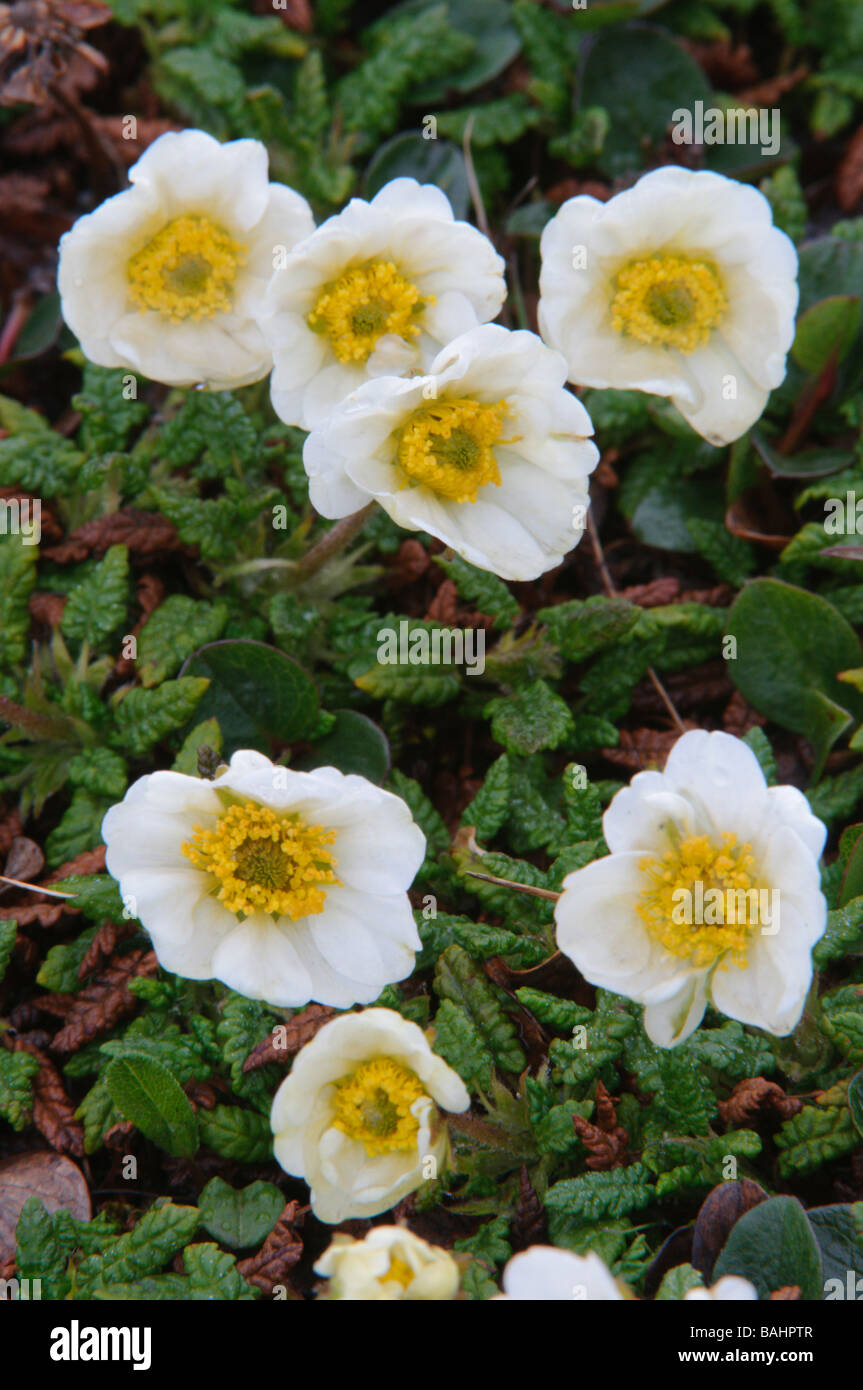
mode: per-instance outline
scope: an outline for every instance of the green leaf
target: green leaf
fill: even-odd
[[[596,595],[586,600],[572,600],[550,608],[540,609],[536,617],[547,626],[550,635],[566,659],[573,662],[580,662],[613,644],[632,630],[639,621],[640,611],[637,606],[623,599],[611,599]]]
[[[806,1175],[824,1164],[853,1150],[860,1142],[860,1136],[852,1119],[848,1104],[831,1105],[807,1105],[800,1112],[784,1122],[775,1138],[776,1145],[781,1151],[778,1168],[781,1176],[787,1179],[793,1175]]]
[[[807,1217],[815,1233],[822,1257],[824,1282],[824,1299],[848,1297],[848,1274],[852,1274],[856,1291],[856,1281],[863,1273],[863,1201],[852,1204],[838,1204],[812,1208],[807,1211]],[[829,1289],[831,1280],[840,1282]]]
[[[17,937],[17,925],[15,920],[0,922],[0,980],[1,982],[11,959]]]
[[[686,1263],[677,1266],[666,1273],[656,1293],[656,1301],[683,1300],[686,1293],[695,1288],[703,1287],[704,1282],[701,1275],[691,1264]]]
[[[545,1200],[546,1207],[550,1213],[578,1217],[586,1222],[619,1217],[633,1210],[640,1210],[649,1205],[655,1195],[648,1171],[642,1164],[636,1162],[627,1167],[618,1168],[605,1172],[590,1173],[558,1182],[548,1189]]]
[[[526,1057],[519,1041],[515,1025],[505,1012],[493,987],[486,977],[478,972],[470,957],[462,947],[455,943],[446,948],[439,959],[435,974],[435,988],[441,999],[448,999],[462,1007],[499,1066],[508,1071],[520,1073],[526,1064]]]
[[[116,545],[109,548],[104,557],[70,593],[60,624],[64,636],[74,641],[87,642],[91,649],[97,647],[116,630],[125,617],[128,603],[128,552],[126,546]]]
[[[863,825],[856,825],[845,828],[840,840],[840,856],[844,864],[844,870],[840,889],[839,906],[845,906],[853,899],[863,894]]]
[[[254,1300],[258,1295],[257,1290],[243,1279],[236,1266],[236,1258],[208,1242],[187,1246],[183,1253],[183,1261],[189,1280],[191,1299],[195,1301],[230,1300]],[[280,1194],[280,1209],[283,1204]]]
[[[190,1206],[179,1206],[160,1198],[130,1232],[108,1241],[100,1254],[87,1257],[79,1263],[75,1272],[78,1297],[95,1297],[98,1290],[129,1282],[158,1271],[179,1251],[191,1241],[199,1220],[198,1208]]]
[[[761,1298],[769,1298],[770,1294],[780,1288],[798,1285],[804,1300],[820,1298],[823,1290],[822,1260],[814,1232],[799,1201],[789,1196],[775,1196],[749,1210],[736,1222],[714,1268],[714,1282],[726,1275],[735,1275],[748,1279],[756,1288]]]
[[[111,1061],[105,1075],[106,1085],[112,1100],[122,1116],[166,1152],[179,1157],[191,1157],[197,1148],[197,1126],[194,1108],[171,1073],[157,1061],[143,1054],[132,1054]]]
[[[84,931],[73,942],[56,944],[49,949],[41,965],[37,975],[37,983],[47,990],[63,993],[74,993],[82,986],[77,973],[98,928],[94,926]]]
[[[507,755],[503,754],[491,764],[487,771],[483,785],[465,809],[461,818],[463,825],[474,825],[477,839],[485,845],[492,840],[504,823],[508,814],[511,791],[510,761]]]
[[[854,1076],[849,1084],[848,1095],[850,1113],[853,1121],[859,1133],[863,1136],[863,1070]]]
[[[599,36],[585,60],[580,89],[580,107],[605,107],[611,119],[611,127],[598,165],[603,172],[615,177],[643,166],[646,150],[660,152],[675,110],[681,108],[693,109],[696,100],[710,105],[710,87],[700,67],[670,35],[660,29],[634,24]]]
[[[174,680],[166,680],[156,689],[148,690],[133,688],[126,691],[115,710],[115,731],[112,741],[134,758],[143,755],[169,733],[187,723],[207,690],[209,683],[207,678],[185,674]]]
[[[510,696],[492,699],[483,711],[491,720],[492,737],[511,753],[527,755],[546,748],[554,748],[574,735],[575,728],[572,716],[565,702],[542,680],[537,680]]]
[[[219,1105],[208,1111],[201,1111],[198,1116],[201,1142],[223,1157],[237,1161],[256,1163],[269,1161],[272,1154],[272,1135],[268,1120],[263,1114],[237,1107]]]
[[[33,1101],[31,1087],[32,1080],[39,1070],[39,1063],[36,1057],[26,1052],[12,1052],[2,1049],[0,1053],[0,1114],[17,1132],[25,1129],[30,1121]]]
[[[124,450],[131,434],[147,418],[149,411],[147,404],[137,399],[137,377],[126,369],[106,369],[89,362],[85,365],[81,391],[72,397],[71,404],[82,416],[80,441],[88,456]]]
[[[474,604],[483,613],[494,617],[496,628],[506,628],[512,625],[520,613],[520,605],[502,579],[486,570],[480,570],[458,555],[449,556],[434,556],[434,560],[456,584],[460,597]]]
[[[119,800],[123,797],[128,781],[126,764],[120,755],[105,747],[87,748],[69,762],[68,774],[71,785],[93,795]]]
[[[234,1189],[220,1177],[214,1177],[203,1188],[199,1201],[201,1223],[215,1239],[235,1249],[245,1249],[258,1246],[273,1228],[284,1206],[284,1196],[274,1184],[261,1181],[257,1181],[241,1189]]]
[[[28,601],[35,582],[38,546],[31,543],[22,532],[15,534],[6,532],[5,528],[8,524],[8,513],[3,513],[4,530],[0,537],[0,608],[3,618],[0,628],[0,667],[13,667],[23,660],[27,647],[26,639],[30,624]],[[28,524],[27,511],[22,517],[20,500],[13,499],[6,502],[0,501],[0,514],[3,508],[19,507],[18,518],[13,513],[12,522]],[[29,514],[30,524],[36,521],[31,507]]]
[[[197,724],[186,737],[172,765],[172,769],[190,776],[198,776],[198,752],[201,747],[211,747],[216,754],[222,753],[222,738],[217,719],[210,718]]]
[[[828,912],[826,932],[813,946],[813,960],[816,966],[821,967],[827,964],[832,960],[840,958],[857,945],[863,935],[863,895],[853,899],[843,907]]]
[[[390,752],[387,738],[379,726],[366,716],[355,710],[344,709],[335,711],[335,723],[325,736],[313,743],[311,751],[293,764],[298,770],[309,770],[319,767],[332,766],[347,774],[358,774],[379,785],[386,779],[390,765]]]
[[[781,726],[803,734],[812,744],[817,764],[816,777],[831,746],[854,719],[863,719],[863,698],[838,680],[838,673],[860,664],[860,643],[853,629],[823,597],[774,579],[760,578],[745,587],[728,614],[727,633],[736,639],[736,658],[728,662],[729,677],[749,702]]]
[[[462,1007],[446,998],[441,1004],[435,1018],[434,1050],[462,1077],[468,1087],[488,1092],[492,1085],[494,1058],[478,1029]]]
[[[861,321],[861,302],[859,296],[845,295],[833,295],[814,304],[799,317],[791,353],[797,364],[810,374],[819,376],[831,360],[839,363],[847,356],[859,332]]]
[[[439,186],[450,200],[456,219],[464,219],[470,207],[470,193],[464,158],[461,148],[447,140],[425,138],[421,133],[401,132],[380,146],[370,161],[365,174],[365,197],[370,200],[388,182],[397,177],[411,177],[422,183],[430,183]]]
[[[220,636],[228,617],[226,605],[197,601],[185,595],[173,593],[149,616],[138,637],[139,678],[143,687],[156,686],[167,677],[175,675],[184,660],[198,648]]]
[[[316,689],[304,670],[287,655],[261,642],[241,640],[226,640],[207,645],[192,655],[182,668],[184,678],[206,677],[210,684],[196,711],[198,719],[217,718],[223,741],[223,750],[226,757],[241,748],[251,748],[269,754],[273,738],[290,743],[310,736],[317,726],[319,707]]]

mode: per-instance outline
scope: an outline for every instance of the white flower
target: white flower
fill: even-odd
[[[140,778],[105,816],[102,827],[108,870],[119,882],[125,900],[150,933],[159,962],[167,969],[189,979],[217,978],[245,996],[283,1007],[301,1006],[312,1000],[339,1008],[374,1000],[385,986],[410,974],[420,942],[406,892],[424,856],[425,839],[403,801],[361,777],[325,767],[306,773],[278,767],[256,751],[240,751],[212,782],[164,770]]]
[[[618,1301],[624,1299],[624,1294],[600,1257],[593,1252],[583,1256],[552,1246],[535,1245],[511,1258],[505,1267],[502,1280],[503,1293],[497,1299],[545,1301]]]
[[[90,360],[104,367],[127,367],[154,380],[183,387],[202,382],[214,389],[244,385],[266,376],[273,360],[257,323],[278,245],[289,248],[312,232],[315,223],[306,200],[286,186],[268,183],[268,156],[264,145],[250,138],[222,144],[198,129],[159,136],[128,173],[132,185],[77,221],[61,240],[58,279],[64,317]]]
[[[460,1268],[447,1250],[429,1244],[406,1228],[397,1226],[378,1226],[369,1231],[362,1241],[343,1234],[336,1234],[330,1246],[314,1266],[316,1272],[330,1279],[325,1296],[329,1300],[362,1301],[385,1301],[402,1300],[443,1301],[452,1300],[459,1291]]]
[[[690,731],[675,743],[664,771],[642,771],[614,797],[602,820],[610,854],[567,876],[555,911],[558,945],[590,982],[645,1004],[644,1028],[655,1043],[669,1047],[683,1040],[698,1026],[708,1002],[727,1016],[779,1036],[789,1033],[800,1018],[812,974],[811,950],[826,928],[826,904],[820,890],[818,861],[827,833],[801,792],[790,786],[768,787],[757,760],[746,744],[728,734]]]
[[[354,1217],[370,1217],[390,1208],[438,1171],[446,1155],[447,1137],[438,1107],[456,1113],[468,1109],[471,1100],[461,1078],[433,1051],[421,1029],[392,1010],[375,1008],[339,1017],[323,1027],[295,1058],[291,1071],[274,1096],[271,1114],[275,1158],[287,1172],[305,1178],[311,1190],[311,1205],[319,1220],[332,1224]]]
[[[560,355],[547,349],[536,335],[487,323],[461,335],[440,352],[425,374],[409,379],[386,377],[359,386],[307,440],[303,452],[312,503],[326,518],[350,515],[374,498],[399,525],[409,530],[423,530],[442,540],[470,562],[510,580],[530,580],[559,564],[583,533],[589,499],[587,478],[598,460],[591,421],[581,403],[564,387],[565,365]]]
[[[788,237],[773,226],[770,205],[761,192],[715,173],[667,166],[645,174],[634,186],[603,203],[583,195],[565,202],[542,233],[539,320],[541,336],[566,356],[571,380],[588,386],[630,388],[669,397],[694,429],[715,445],[730,442],[744,433],[761,415],[771,390],[783,382],[797,304],[797,253]]]
[[[730,1301],[757,1300],[759,1296],[753,1285],[747,1279],[737,1276],[725,1276],[710,1288],[698,1287],[690,1289],[684,1296],[683,1301]]]
[[[309,429],[321,422],[345,395],[370,377],[407,374],[469,326],[495,318],[505,297],[504,265],[488,238],[467,223],[454,220],[451,205],[441,189],[403,177],[387,183],[370,202],[353,198],[345,209],[325,222],[278,266],[271,282],[262,326],[273,351],[272,400],[277,413],[287,423]]]

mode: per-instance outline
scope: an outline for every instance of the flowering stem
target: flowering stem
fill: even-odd
[[[613,580],[607,566],[595,522],[593,518],[592,511],[588,508],[587,517],[587,526],[595,558],[606,592],[609,597],[615,597],[617,593]],[[685,726],[669,695],[658,676],[652,667],[647,667],[647,674],[676,726],[681,734],[686,732]]]
[[[311,548],[297,565],[293,577],[296,582],[302,582],[318,571],[330,558],[341,551],[358,534],[373,511],[375,503],[371,502],[355,513],[341,519]]]
[[[0,883],[24,889],[57,898],[66,899],[71,899],[77,896],[75,893],[69,893],[52,890],[41,885],[24,882],[4,875],[0,875]]]
[[[471,870],[464,870],[465,874],[482,880],[495,885],[510,888],[534,896],[556,902],[562,895],[558,892],[520,883],[503,878]]]

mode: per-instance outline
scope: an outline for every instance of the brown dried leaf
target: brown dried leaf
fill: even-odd
[[[723,713],[723,728],[729,733],[741,738],[753,727],[762,726],[767,722],[766,717],[758,713],[745,699],[739,691],[735,691],[728,703]]]
[[[532,1245],[545,1243],[547,1235],[546,1215],[543,1204],[530,1180],[527,1166],[523,1165],[520,1172],[518,1195],[512,1218],[510,1233],[513,1249],[517,1251],[525,1249]]]
[[[645,608],[667,605],[678,600],[681,588],[680,580],[672,576],[663,576],[644,584],[634,585],[620,590],[618,596],[621,598]]]
[[[66,596],[52,593],[38,592],[33,592],[30,596],[28,605],[30,614],[34,621],[52,627],[58,626],[62,618],[67,601]]]
[[[105,972],[76,995],[53,994],[34,1001],[39,1007],[51,1012],[52,1006],[65,1008],[66,1023],[53,1039],[52,1050],[61,1053],[72,1053],[111,1029],[122,1018],[133,1012],[139,1000],[127,989],[128,980],[141,976],[150,976],[156,973],[158,964],[155,954],[138,949],[130,952],[110,965]],[[69,999],[72,1005],[66,1008]]]
[[[77,910],[69,903],[55,901],[29,902],[23,905],[0,908],[0,920],[15,920],[20,927],[35,924],[44,927],[52,927],[65,914],[77,915]]]
[[[603,749],[603,757],[614,764],[633,772],[651,768],[663,768],[671,750],[681,735],[677,728],[670,730],[657,730],[643,728],[632,731],[621,729],[618,747]],[[683,720],[685,730],[698,727],[692,720]]]
[[[837,200],[841,209],[846,213],[852,211],[863,196],[863,126],[861,126],[850,140],[836,172],[835,183]]]
[[[742,1125],[749,1121],[758,1111],[772,1109],[785,1120],[803,1109],[803,1101],[797,1097],[788,1097],[780,1085],[762,1077],[746,1078],[737,1083],[728,1099],[718,1105],[721,1120],[728,1125]]]
[[[573,1118],[574,1128],[587,1149],[590,1156],[586,1159],[586,1166],[595,1171],[606,1171],[625,1163],[628,1138],[626,1130],[618,1125],[615,1104],[601,1080],[596,1088],[595,1102],[596,1108],[596,1122],[591,1122],[576,1114]]]
[[[756,83],[760,75],[749,45],[745,43],[735,44],[730,37],[707,42],[684,42],[686,46],[709,78],[713,86],[725,91],[733,92],[742,87],[751,86]]]
[[[809,74],[809,67],[801,64],[790,72],[777,75],[762,82],[737,93],[735,104],[746,109],[754,107],[775,107],[782,96],[800,84]]]
[[[446,625],[454,625],[457,617],[459,602],[458,588],[452,579],[445,579],[440,585],[434,597],[429,604],[425,617],[426,621],[436,621]]]
[[[395,558],[388,570],[387,578],[389,586],[394,589],[403,588],[419,579],[429,568],[431,561],[429,554],[418,540],[411,539],[403,541]]]
[[[287,1203],[278,1221],[260,1249],[255,1255],[238,1262],[237,1268],[242,1277],[259,1288],[268,1295],[272,1295],[275,1284],[286,1284],[288,1272],[301,1258],[303,1247],[302,1239],[298,1232],[309,1209],[293,1199]]]
[[[77,855],[74,859],[63,864],[53,871],[45,881],[45,887],[69,877],[76,876],[86,876],[100,873],[105,870],[105,862],[106,846],[98,845]]]
[[[89,1191],[83,1174],[71,1160],[53,1152],[36,1151],[0,1161],[0,1262],[15,1254],[15,1229],[23,1206],[30,1196],[37,1196],[50,1214],[64,1207],[78,1220],[89,1220],[92,1213]]]
[[[143,512],[131,508],[96,518],[79,528],[60,544],[42,549],[43,556],[59,564],[77,563],[92,555],[101,555],[115,544],[122,544],[135,554],[149,556],[157,553],[177,551],[183,547],[173,523],[160,514]]]
[[[801,1299],[802,1295],[800,1286],[793,1285],[791,1286],[785,1286],[772,1292],[769,1296],[769,1301],[797,1301]]]
[[[33,1081],[33,1122],[55,1151],[80,1157],[84,1155],[84,1129],[74,1116],[75,1107],[68,1097],[61,1075],[51,1060],[34,1044],[19,1038],[15,1045],[15,1051],[25,1051],[36,1058],[39,1064],[39,1071]]]
[[[756,1183],[748,1179],[723,1181],[710,1192],[699,1210],[693,1237],[691,1263],[702,1275],[706,1282],[710,1283],[715,1262],[724,1246],[733,1227],[741,1216],[767,1198],[767,1193]]]
[[[247,1073],[259,1067],[272,1063],[285,1064],[290,1057],[302,1048],[336,1013],[335,1009],[312,1002],[260,1042],[247,1057],[243,1066],[243,1073]]]
[[[118,924],[108,921],[102,924],[90,944],[78,970],[78,978],[83,981],[111,957],[118,943],[126,939],[136,931],[135,923],[129,921]]]
[[[9,848],[3,870],[5,876],[27,882],[34,880],[40,873],[44,865],[44,854],[36,842],[24,836],[15,836]]]

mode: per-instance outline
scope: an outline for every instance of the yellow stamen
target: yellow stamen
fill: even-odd
[[[479,488],[488,484],[500,485],[501,478],[492,446],[501,441],[503,418],[509,412],[504,401],[489,406],[469,399],[441,402],[416,412],[401,431],[395,460],[408,478],[451,500],[475,502]]]
[[[673,955],[687,960],[697,967],[709,966],[728,952],[734,964],[745,966],[748,938],[754,923],[748,904],[742,913],[737,910],[738,898],[725,896],[753,889],[754,858],[749,844],[738,845],[736,834],[726,833],[719,848],[706,835],[689,837],[680,841],[660,857],[645,856],[639,866],[649,882],[636,909],[651,936]],[[701,901],[707,900],[712,921],[695,922],[692,908],[701,882]],[[708,893],[716,888],[722,893],[722,901],[707,899]],[[674,897],[679,890],[687,890],[690,898]],[[730,912],[725,911],[726,902],[732,907]]]
[[[388,1057],[381,1057],[361,1064],[351,1075],[338,1082],[334,1102],[334,1126],[361,1143],[369,1156],[414,1149],[419,1128],[419,1121],[410,1108],[427,1093],[415,1073]]]
[[[307,320],[312,330],[328,334],[335,356],[342,362],[365,362],[374,350],[379,339],[386,334],[395,334],[403,338],[412,338],[420,332],[416,317],[435,300],[433,296],[423,298],[416,286],[402,276],[392,262],[372,262],[365,266],[351,269],[323,290]]]
[[[644,343],[668,345],[688,354],[703,344],[720,321],[728,304],[715,267],[708,262],[667,255],[631,262],[618,273],[611,308],[613,328]]]
[[[227,231],[204,215],[183,215],[171,221],[129,261],[127,270],[130,296],[139,309],[157,311],[173,321],[208,318],[231,309],[233,291],[239,267],[245,262],[247,247],[234,240]]]
[[[192,841],[183,843],[181,852],[199,868],[214,876],[219,885],[217,895],[229,911],[248,916],[260,911],[294,920],[323,911],[326,894],[322,885],[337,884],[334,854],[326,847],[334,842],[336,831],[308,825],[296,814],[281,815],[253,801],[231,806],[210,831],[196,825]]]
[[[398,1283],[403,1290],[407,1289],[415,1277],[415,1271],[404,1261],[397,1256],[392,1258],[389,1269],[384,1277],[384,1281]]]

